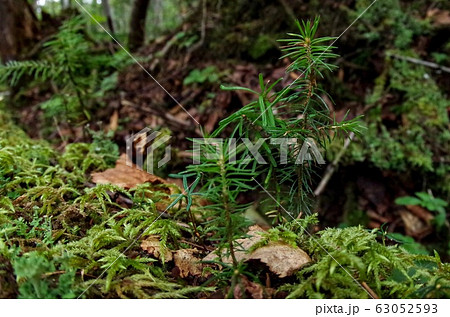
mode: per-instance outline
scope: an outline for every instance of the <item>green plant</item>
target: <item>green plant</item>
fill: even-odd
[[[11,221],[7,217],[0,221],[0,235],[7,238],[12,237],[17,238],[21,238],[28,241],[32,241],[38,246],[45,245],[49,245],[53,244],[51,217],[48,217],[39,215],[37,206],[35,206],[33,216],[31,221],[26,221],[23,217],[19,217]],[[5,213],[6,215],[9,213]]]
[[[164,262],[145,254],[140,247],[139,239],[144,239],[151,235],[160,235],[161,246],[170,252],[173,248],[186,247],[178,241],[182,235],[190,235],[192,231],[178,225],[178,221],[186,223],[191,219],[177,208],[178,202],[172,203],[168,188],[173,188],[173,192],[181,192],[176,186],[143,184],[131,190],[126,190],[113,185],[100,185],[90,188],[86,187],[90,171],[100,171],[112,165],[117,157],[117,146],[101,134],[94,134],[92,144],[73,143],[61,154],[51,149],[49,143],[32,140],[22,131],[12,124],[4,111],[0,112],[0,255],[12,263],[19,287],[20,298],[66,298],[83,297],[182,298],[206,291],[213,291],[212,287],[186,287],[169,280]],[[167,213],[174,211],[176,220],[158,218],[162,215],[156,210],[156,203],[167,203]],[[132,202],[132,207],[119,205],[114,196],[119,195]],[[8,271],[2,268],[0,272],[0,282],[6,280]]]
[[[231,291],[238,282],[242,265],[236,260],[235,251],[240,247],[234,243],[236,239],[243,236],[247,223],[243,215],[249,204],[239,203],[239,196],[256,189],[259,181],[283,205],[277,206],[277,202],[271,201],[267,203],[277,208],[276,222],[288,222],[282,215],[285,205],[290,217],[299,217],[310,214],[311,202],[311,183],[314,172],[314,162],[306,162],[305,144],[315,150],[316,142],[323,150],[331,137],[331,131],[358,132],[358,119],[338,123],[330,117],[328,108],[320,95],[325,93],[317,83],[323,72],[336,68],[327,60],[338,56],[330,52],[333,47],[322,44],[334,38],[314,38],[320,21],[317,17],[313,22],[297,22],[299,34],[289,34],[292,38],[282,41],[288,44],[282,48],[285,54],[282,58],[289,57],[294,60],[286,72],[302,72],[295,82],[277,92],[275,88],[281,79],[271,83],[265,83],[262,75],[259,76],[260,92],[243,87],[221,87],[225,90],[239,90],[256,95],[256,100],[220,122],[218,129],[202,140],[194,140],[194,148],[200,149],[200,154],[193,152],[198,164],[190,165],[182,175],[196,176],[202,180],[200,193],[210,203],[202,208],[203,215],[207,221],[203,224],[206,233],[210,233],[209,239],[218,244],[217,252],[223,265],[223,258],[228,257],[232,265],[226,267],[231,271]],[[269,232],[269,234],[280,239],[295,239],[295,235],[280,227]],[[225,132],[229,132],[226,139],[219,139]],[[263,150],[255,155],[254,146]],[[294,143],[282,143],[295,139]],[[318,149],[314,154],[320,156]],[[267,143],[269,139],[276,142]]]
[[[447,216],[445,208],[449,205],[447,202],[441,199],[433,197],[430,193],[420,192],[415,193],[416,197],[410,196],[399,197],[395,201],[396,204],[401,205],[414,205],[421,206],[425,208],[430,211],[435,212],[436,214],[434,221],[438,229],[441,229],[446,223],[446,216]]]
[[[117,145],[111,141],[112,133],[107,133],[90,131],[92,138],[92,143],[73,143],[66,146],[65,151],[62,157],[62,166],[67,169],[74,171],[91,172],[95,170],[102,170],[114,165],[119,156],[119,149]]]
[[[194,142],[198,142],[201,149],[200,157],[197,157],[199,164],[188,166],[185,175],[196,175],[196,179],[204,180],[202,187],[203,196],[210,202],[203,210],[206,218],[210,219],[206,225],[208,228],[206,232],[212,232],[210,239],[217,242],[219,246],[218,253],[222,257],[222,250],[226,248],[235,268],[238,264],[235,255],[235,249],[234,240],[241,236],[248,224],[243,215],[249,204],[239,204],[237,200],[239,194],[244,191],[254,189],[255,185],[252,186],[248,184],[249,177],[256,174],[256,162],[250,163],[245,159],[246,155],[242,156],[233,163],[230,163],[230,157],[248,152],[243,146],[239,146],[235,151],[230,151],[232,139],[228,139],[223,142],[214,143],[215,139],[206,139],[201,141],[195,139]]]
[[[324,72],[332,70],[337,67],[329,62],[336,54],[330,52],[334,47],[323,44],[332,41],[332,37],[314,38],[320,21],[317,17],[313,22],[297,22],[299,34],[289,34],[292,38],[280,41],[287,44],[281,48],[287,57],[294,59],[286,72],[301,72],[300,76],[290,85],[277,92],[275,88],[281,79],[273,83],[265,83],[261,74],[259,78],[260,88],[259,92],[247,88],[237,87],[222,87],[227,90],[241,90],[255,95],[256,100],[247,105],[229,117],[220,122],[220,128],[211,135],[217,136],[230,125],[236,126],[230,137],[236,137],[250,139],[254,145],[262,142],[263,158],[269,164],[258,167],[263,177],[261,181],[266,190],[270,192],[281,205],[279,206],[269,201],[276,213],[272,213],[276,221],[283,221],[282,210],[284,205],[294,218],[303,213],[310,213],[312,192],[311,183],[315,173],[315,168],[320,162],[319,148],[324,151],[328,142],[341,131],[345,133],[353,132],[360,133],[359,117],[352,120],[337,122],[330,116],[328,107],[320,95],[326,93],[319,84],[319,79],[323,77]],[[314,160],[308,160],[304,148],[308,150],[312,148],[318,150],[314,154]],[[265,139],[271,139],[271,144],[264,143]]]
[[[401,244],[403,249],[404,249],[410,253],[415,254],[419,254],[428,255],[429,253],[427,249],[421,244],[415,241],[416,240],[412,237],[403,235],[404,234],[402,234],[394,232],[386,234],[386,237]]]
[[[370,232],[360,227],[351,227],[343,229],[329,229],[319,232],[316,240],[308,239],[304,245],[314,261],[311,265],[300,270],[297,275],[299,283],[283,286],[280,290],[290,290],[289,298],[366,298],[370,296],[361,283],[366,283],[380,298],[448,298],[450,294],[449,288],[450,266],[441,262],[437,254],[433,257],[425,255],[416,255],[405,252],[398,245],[386,246],[376,241],[377,229]],[[358,284],[354,280],[353,276],[358,276]]]
[[[12,87],[19,85],[26,86],[23,81],[32,79],[35,83],[51,83],[50,87],[54,92],[51,98],[43,102],[41,106],[48,118],[54,117],[76,122],[91,118],[91,111],[94,106],[98,105],[97,100],[114,87],[118,77],[113,75],[119,66],[126,65],[123,52],[112,55],[94,53],[94,45],[90,40],[90,35],[84,31],[85,20],[81,17],[77,16],[63,23],[58,33],[50,40],[44,44],[44,49],[39,60],[35,61],[13,61],[4,66],[0,66],[0,83],[7,83]]]
[[[430,29],[430,24],[428,20],[417,18],[421,9],[425,2],[420,1],[415,1],[414,3],[408,4],[398,0],[392,0],[381,6],[375,5],[370,8],[364,16],[365,23],[356,25],[360,35],[371,42],[381,42],[379,46],[391,48],[394,47],[401,49],[407,48],[413,41],[415,36],[428,33]],[[367,0],[358,0],[355,5],[356,10],[349,15],[352,21],[364,10],[370,5],[371,1]],[[391,33],[386,31],[391,29]]]
[[[401,172],[405,177],[409,177],[412,181],[417,182],[423,179],[433,179],[434,186],[433,191],[447,195],[450,190],[448,184],[449,166],[446,162],[450,151],[447,145],[450,140],[450,134],[448,130],[448,121],[447,109],[450,103],[433,78],[428,75],[427,70],[423,66],[413,65],[401,60],[393,60],[387,57],[385,71],[377,78],[373,93],[367,98],[367,103],[373,107],[366,116],[367,132],[364,136],[352,144],[350,153],[352,161],[364,161],[369,162],[380,169]],[[395,103],[387,104],[382,97],[387,94],[393,94],[398,96]],[[416,55],[410,51],[402,51],[397,54],[412,57]],[[418,189],[425,186],[421,183],[417,183]],[[390,119],[386,119],[386,113],[390,114]]]
[[[20,294],[18,298],[35,298],[39,299],[52,298],[76,298],[76,291],[73,286],[75,275],[75,271],[62,264],[61,268],[65,269],[65,271],[61,273],[56,271],[55,264],[56,261],[50,261],[45,257],[37,252],[31,252],[23,256],[13,259],[13,263],[14,271],[18,281]]]
[[[187,77],[183,80],[183,84],[186,85],[198,84],[211,83],[215,83],[219,80],[220,76],[216,67],[214,66],[209,66],[205,68],[200,70],[201,69],[195,69],[191,71]]]

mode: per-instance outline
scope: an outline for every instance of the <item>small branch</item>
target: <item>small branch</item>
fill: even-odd
[[[42,39],[31,48],[24,58],[24,60],[28,60],[31,59],[42,49],[43,45],[44,44],[50,40],[53,36],[54,35],[49,35],[51,36],[47,36]]]
[[[198,42],[189,49],[188,54],[190,54],[198,49],[204,44],[206,36],[206,31],[207,15],[207,11],[206,0],[203,0],[202,3],[202,16],[201,33],[201,37],[199,42]]]
[[[148,108],[140,106],[129,101],[124,99],[121,100],[121,105],[135,108],[139,110],[162,118],[166,120],[168,124],[178,128],[181,126],[182,127],[189,131],[194,130],[196,134],[200,136],[202,136],[198,131],[193,129],[193,128],[192,124],[177,118],[166,111],[158,109]]]
[[[229,190],[227,184],[227,173],[225,167],[224,157],[222,156],[220,160],[216,163],[220,166],[220,173],[222,184],[222,191],[221,196],[225,214],[226,228],[226,235],[229,246],[228,246],[234,269],[236,269],[238,262],[235,255],[233,240],[233,226],[231,214],[232,214],[232,208],[230,204],[229,197]]]
[[[450,73],[450,67],[443,66],[438,64],[427,61],[422,60],[410,57],[393,54],[388,53],[387,56],[393,57],[397,59],[403,60],[416,64],[439,70]]]
[[[370,294],[373,299],[379,299],[379,296],[370,288],[366,282],[362,282],[361,284],[366,291]]]
[[[319,196],[324,190],[336,169],[339,162],[345,152],[349,146],[354,137],[354,133],[352,132],[351,132],[344,142],[344,145],[331,164],[327,166],[326,172],[325,173],[321,181],[318,186],[314,192],[314,196]]]

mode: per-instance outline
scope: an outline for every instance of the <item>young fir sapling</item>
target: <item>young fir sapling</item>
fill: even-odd
[[[265,82],[262,75],[259,76],[260,92],[244,87],[221,87],[225,90],[238,90],[256,95],[255,100],[220,122],[218,129],[201,141],[195,141],[200,151],[197,164],[190,165],[182,175],[203,179],[201,193],[211,203],[203,208],[207,215],[206,231],[214,233],[210,238],[219,245],[219,257],[230,256],[235,273],[239,264],[235,256],[236,248],[235,239],[243,236],[246,225],[244,214],[249,205],[240,203],[240,194],[253,191],[262,183],[267,191],[282,205],[269,200],[270,205],[277,206],[274,223],[287,223],[282,210],[287,210],[291,218],[298,218],[311,212],[311,183],[315,170],[316,162],[297,164],[302,145],[306,142],[313,144],[325,150],[326,145],[338,131],[359,133],[358,118],[348,121],[337,122],[331,117],[327,105],[321,96],[328,94],[318,85],[318,80],[323,77],[323,72],[332,70],[337,67],[327,61],[338,56],[330,51],[335,47],[322,44],[332,41],[332,37],[315,38],[319,22],[319,17],[312,22],[297,22],[299,34],[289,34],[290,38],[280,41],[287,44],[281,48],[285,54],[282,58],[288,57],[294,59],[287,69],[288,73],[300,73],[294,82],[278,91],[274,90],[282,79],[273,83]],[[256,155],[250,149],[252,144],[261,148],[259,160],[249,158]],[[228,132],[227,139],[218,139]],[[279,145],[287,141],[285,149]],[[267,164],[259,164],[261,158]]]

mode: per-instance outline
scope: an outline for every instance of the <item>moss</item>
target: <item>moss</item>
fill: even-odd
[[[450,265],[442,263],[437,255],[435,257],[410,254],[397,245],[387,246],[378,242],[376,236],[381,232],[377,229],[370,232],[360,227],[350,227],[343,229],[329,229],[319,232],[316,240],[308,239],[304,246],[308,253],[311,254],[314,262],[309,266],[301,270],[298,274],[299,283],[292,286],[282,287],[291,291],[289,298],[370,298],[369,291],[361,285],[365,283],[381,298],[448,298],[450,294]]]
[[[255,42],[251,45],[249,49],[249,53],[252,58],[256,60],[259,59],[269,52],[271,49],[276,48],[278,47],[276,43],[273,38],[267,35],[261,34],[263,35],[259,35]]]
[[[367,130],[362,139],[353,143],[347,156],[346,162],[359,161],[367,161],[382,170],[388,170],[413,176],[418,181],[429,178],[435,179],[433,189],[444,196],[450,193],[447,175],[450,171],[447,163],[450,159],[450,134],[448,130],[449,122],[447,111],[450,103],[440,90],[434,80],[427,74],[427,70],[423,67],[396,60],[389,62],[388,67],[378,80],[372,96],[367,99],[377,106],[366,115]],[[381,96],[389,94],[401,97],[395,103],[385,104]],[[420,188],[422,184],[415,185]]]
[[[108,268],[106,277],[95,282],[104,287],[102,291],[114,297],[122,296],[149,297],[158,294],[163,297],[181,297],[186,293],[203,290],[187,288],[184,292],[177,291],[178,285],[169,283],[162,275],[160,280],[155,277],[147,263],[155,261],[147,256],[119,258],[121,253],[152,224],[158,215],[152,198],[142,198],[141,190],[126,191],[111,185],[103,185],[86,189],[90,171],[105,169],[114,165],[117,155],[117,146],[103,136],[95,135],[92,144],[78,143],[71,144],[62,155],[51,148],[48,143],[29,139],[27,135],[13,124],[2,109],[0,113],[0,225],[0,255],[12,263],[19,287],[19,298],[76,298],[89,285],[74,273],[81,270],[86,274],[99,276],[104,268]],[[133,201],[134,209],[119,206],[111,197],[111,193],[121,194]],[[0,269],[0,280],[10,280],[11,270]],[[163,220],[172,224],[170,234],[179,237],[178,226],[171,220]],[[137,274],[154,282],[143,283],[133,277]],[[100,290],[95,286],[83,296],[93,296]],[[1,292],[13,292],[14,284],[10,284]],[[172,246],[173,238],[165,237],[166,247]],[[145,187],[145,196],[151,195],[153,189]],[[120,290],[129,286],[132,279],[133,290]],[[66,272],[63,276],[56,272],[62,270]],[[159,294],[162,290],[166,295]]]

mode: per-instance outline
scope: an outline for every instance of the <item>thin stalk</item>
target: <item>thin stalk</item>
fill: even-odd
[[[227,242],[229,246],[230,255],[232,259],[233,264],[233,268],[237,268],[237,261],[235,255],[234,247],[233,242],[233,228],[232,221],[231,217],[232,211],[231,205],[229,201],[229,193],[227,183],[225,163],[225,160],[222,153],[221,159],[217,162],[220,168],[220,173],[222,185],[222,201],[225,213],[226,229]]]
[[[298,186],[297,190],[298,198],[300,203],[300,207],[298,213],[299,214],[303,213],[302,212],[303,204],[304,191],[303,193],[303,163],[298,166],[297,169],[297,178]],[[301,148],[302,144],[300,144],[300,140],[297,140],[297,143],[299,147],[299,149]]]
[[[306,40],[305,38],[306,55],[306,59],[308,63],[308,68],[310,71],[308,74],[307,79],[308,83],[307,85],[307,89],[306,98],[304,104],[305,109],[304,112],[305,113],[304,120],[304,128],[306,129],[308,125],[308,112],[307,112],[309,104],[313,95],[313,91],[316,84],[315,76],[315,72],[313,67],[314,63],[311,56],[312,55],[311,46],[311,39],[307,38]]]
[[[198,231],[197,226],[198,226],[194,215],[193,214],[191,208],[189,208],[188,213],[188,215],[191,221],[193,228],[195,237],[197,238],[199,243],[201,244],[203,249],[206,250],[207,250],[204,242],[199,232]]]
[[[306,58],[308,65],[309,72],[307,78],[307,85],[306,98],[303,104],[304,108],[303,127],[304,129],[308,129],[309,124],[308,119],[308,108],[310,103],[313,96],[314,89],[317,84],[315,76],[315,69],[313,68],[314,62],[312,58],[311,38],[306,38],[304,45],[306,49]],[[297,191],[298,199],[300,203],[298,216],[299,214],[300,216],[305,205],[303,201],[304,197],[303,182],[303,164],[302,164],[296,168],[298,186]],[[303,146],[298,139],[297,141],[297,145],[299,149]]]

